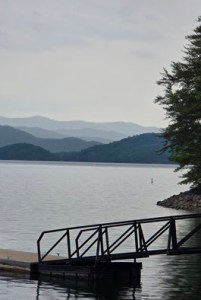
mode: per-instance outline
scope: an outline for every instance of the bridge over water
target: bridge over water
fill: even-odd
[[[154,255],[175,255],[201,253],[201,214],[190,214],[186,215],[181,215],[160,217],[99,224],[58,229],[46,231],[42,232],[37,242],[38,250],[38,259],[39,273],[44,274],[71,276],[75,275],[83,277],[87,276],[89,278],[93,273],[93,278],[96,273],[104,275],[112,272],[109,271],[113,269],[112,274],[119,272],[125,275],[126,271],[135,277],[140,275],[141,263],[136,262],[137,259],[148,257]],[[53,251],[57,251],[58,248],[58,259],[49,261],[46,259]],[[44,253],[43,245],[46,249],[49,244],[48,248]],[[53,236],[57,239],[53,242]]]

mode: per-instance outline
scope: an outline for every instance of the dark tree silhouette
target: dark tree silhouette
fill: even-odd
[[[184,49],[184,56],[182,60],[171,64],[171,71],[169,72],[165,69],[158,84],[164,87],[164,92],[163,96],[158,96],[155,101],[162,106],[166,111],[167,118],[170,118],[170,124],[164,129],[162,134],[166,141],[164,147],[165,150],[170,150],[170,159],[180,165],[177,169],[186,169],[181,183],[190,183],[194,187],[201,189],[201,16],[198,19],[198,25],[195,29],[192,35],[187,36],[186,38],[188,42],[186,47]]]

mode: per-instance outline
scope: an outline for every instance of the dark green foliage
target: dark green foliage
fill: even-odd
[[[79,152],[72,152],[52,153],[40,147],[29,144],[23,143],[16,144],[7,146],[0,148],[0,159],[5,160],[25,160],[58,161],[71,161],[94,162],[129,163],[170,163],[167,153],[160,155],[156,151],[163,146],[163,139],[155,134],[143,134],[141,135],[127,138],[120,141],[104,145],[99,145],[88,148],[83,150]]]
[[[136,136],[127,138],[120,141],[104,145],[94,146],[77,153],[60,153],[60,159],[66,161],[71,161],[94,162],[102,162],[125,163],[170,163],[167,153],[160,155],[156,151],[161,148],[163,144],[163,139],[155,134],[143,134]]]
[[[23,143],[18,143],[20,144],[16,144],[0,148],[0,159],[3,160],[23,160],[42,161],[52,161],[57,159],[55,155],[44,149],[40,147],[29,144]]]
[[[201,24],[200,26],[201,18],[199,18],[197,27],[192,35],[187,36],[188,44],[185,48],[183,60],[180,62],[173,62],[171,65],[171,72],[164,70],[162,77],[158,84],[164,86],[164,95],[157,97],[156,102],[163,106],[166,111],[167,118],[171,121],[169,126],[163,131],[163,136],[166,140],[164,149],[169,149],[171,153],[170,159],[179,164],[179,169],[187,169],[186,173],[184,174],[182,183],[190,183],[193,187],[197,187],[201,188]]]

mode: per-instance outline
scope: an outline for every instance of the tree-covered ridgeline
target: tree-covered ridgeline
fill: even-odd
[[[162,155],[157,154],[157,149],[161,148],[163,144],[163,139],[157,135],[152,133],[148,133],[144,134],[126,138],[122,140],[103,145],[97,145],[81,151],[76,152],[61,152],[53,153],[41,147],[31,144],[23,143],[19,143],[5,146],[0,148],[0,160],[14,160],[55,161],[64,161],[87,162],[95,162],[118,163],[142,163],[165,164],[170,163],[167,152]]]
[[[180,165],[176,170],[185,169],[182,182],[180,183],[190,183],[192,187],[195,187],[201,189],[201,17],[198,17],[198,26],[194,29],[193,34],[186,37],[188,42],[184,49],[184,55],[181,61],[177,62],[172,62],[170,71],[164,70],[162,77],[158,82],[159,85],[164,87],[164,94],[156,98],[155,102],[161,105],[165,109],[167,118],[170,120],[170,124],[164,129],[162,134],[165,139],[164,150],[170,150],[170,159]]]

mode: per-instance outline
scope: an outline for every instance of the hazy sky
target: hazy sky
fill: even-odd
[[[168,121],[164,121],[165,113],[154,101],[155,97],[162,92],[156,83],[164,67],[169,68],[171,61],[181,60],[183,47],[186,43],[185,36],[195,28],[197,19],[201,12],[201,0],[195,0],[33,0],[0,0],[0,115],[11,117],[24,117],[34,115],[40,115],[61,120],[116,121],[129,121],[145,125],[164,126]]]

